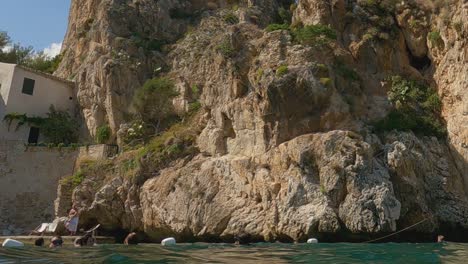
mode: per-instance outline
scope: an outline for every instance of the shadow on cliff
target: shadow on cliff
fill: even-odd
[[[3,122],[3,119],[6,113],[6,106],[4,100],[2,96],[0,96],[0,122]],[[1,134],[0,136],[1,138]]]
[[[463,154],[459,152],[457,148],[449,141],[451,140],[447,140],[447,143],[446,143],[448,147],[449,153],[454,164],[454,166],[457,171],[461,176],[464,184],[465,198],[468,199],[468,160],[466,160]],[[466,149],[468,148],[468,146],[464,145],[460,146]]]

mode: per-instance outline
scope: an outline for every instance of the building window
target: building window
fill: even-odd
[[[31,127],[30,130],[29,134],[28,143],[32,144],[36,144],[38,143],[39,135],[39,128],[35,127]]]
[[[34,92],[35,80],[30,79],[28,78],[24,78],[23,86],[22,91],[23,94],[33,95]]]

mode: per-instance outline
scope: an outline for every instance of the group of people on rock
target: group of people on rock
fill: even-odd
[[[75,236],[77,231],[79,219],[79,212],[75,204],[73,204],[70,210],[68,215],[68,219],[65,224],[65,226],[71,236]],[[75,247],[92,246],[96,245],[96,240],[93,236],[92,232],[87,232],[86,234],[80,237],[75,239],[74,243],[73,243]],[[55,248],[62,247],[63,244],[63,240],[61,236],[52,237],[48,247],[51,248]],[[39,247],[43,247],[45,243],[44,237],[39,237],[41,238],[36,239],[34,244]]]

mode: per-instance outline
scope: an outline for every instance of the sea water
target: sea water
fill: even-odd
[[[395,243],[375,244],[359,244],[343,243],[327,244],[323,243],[317,244],[299,244],[261,243],[243,246],[236,246],[228,244],[214,244],[197,243],[193,244],[179,244],[175,246],[168,247],[152,244],[143,244],[135,246],[113,245],[101,245],[89,248],[74,248],[67,246],[58,249],[38,248],[31,246],[23,248],[0,248],[0,263],[83,263],[87,264],[96,263],[266,263],[270,264],[277,263],[468,263],[468,244],[447,243],[435,244],[399,244]]]

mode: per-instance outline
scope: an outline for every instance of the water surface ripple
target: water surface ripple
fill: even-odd
[[[355,244],[347,243],[325,244],[280,244],[260,243],[247,246],[237,246],[225,244],[216,244],[197,243],[193,244],[181,244],[171,247],[164,247],[153,244],[144,244],[136,246],[110,245],[101,245],[91,248],[77,248],[67,247],[56,249],[37,248],[30,246],[23,248],[10,249],[0,248],[0,263],[62,263],[67,264],[84,263],[88,264],[95,263],[211,263],[343,263],[468,263],[468,244],[447,243],[439,244],[399,244],[395,243],[377,244]]]

